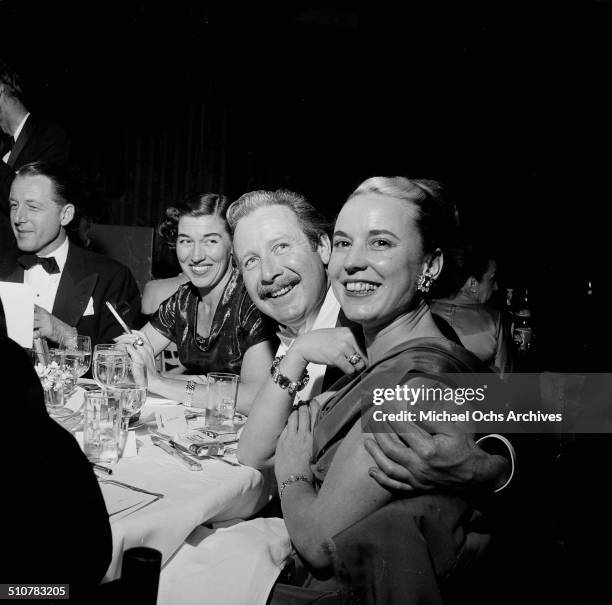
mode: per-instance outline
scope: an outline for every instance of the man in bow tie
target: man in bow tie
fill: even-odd
[[[139,317],[140,297],[134,278],[126,267],[111,259],[82,249],[68,241],[65,229],[75,215],[74,196],[71,182],[61,168],[41,162],[34,162],[21,168],[13,181],[9,197],[11,226],[21,255],[2,280],[31,284],[35,298],[34,337],[44,337],[54,343],[62,342],[77,333],[91,336],[92,344],[109,342],[124,331],[105,305],[106,300],[114,303],[128,325],[133,326]]]
[[[17,253],[8,220],[8,198],[11,184],[16,171],[26,164],[36,161],[45,161],[61,166],[66,165],[69,159],[71,144],[67,133],[59,126],[39,119],[28,111],[20,76],[8,65],[0,60],[0,134],[0,272],[4,271],[14,260]]]

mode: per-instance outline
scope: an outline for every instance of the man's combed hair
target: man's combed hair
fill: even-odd
[[[15,178],[31,176],[43,176],[49,179],[53,185],[54,191],[54,201],[61,206],[69,203],[76,206],[77,196],[76,184],[74,180],[66,170],[58,165],[42,161],[38,161],[23,165],[17,172]]]
[[[331,229],[329,221],[303,196],[290,190],[279,189],[274,191],[264,190],[253,191],[243,195],[230,206],[227,213],[227,218],[232,234],[240,219],[244,218],[261,207],[281,206],[287,207],[294,212],[304,233],[314,248],[318,246],[323,235],[329,236]]]

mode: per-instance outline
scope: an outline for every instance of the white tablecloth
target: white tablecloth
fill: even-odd
[[[203,471],[191,471],[171,456],[151,443],[147,428],[143,427],[136,432],[138,456],[122,459],[113,468],[113,474],[100,478],[114,480],[153,492],[164,494],[163,498],[122,518],[110,518],[113,540],[113,557],[104,579],[109,581],[120,577],[123,550],[136,546],[150,546],[162,552],[162,565],[167,562],[196,527],[205,522],[226,520],[249,517],[259,510],[268,500],[268,495],[264,487],[271,485],[259,471],[243,466],[231,466],[221,461],[202,460]],[[178,403],[155,397],[148,397],[141,414],[141,420],[154,423],[155,410],[160,407],[179,405]],[[81,408],[83,393],[80,389],[67,404],[73,409]],[[75,430],[78,424],[74,422],[66,429]],[[92,379],[79,382],[93,383]]]
[[[262,474],[252,468],[231,466],[219,461],[202,461],[203,471],[190,471],[159,448],[151,445],[148,436],[137,436],[141,443],[138,456],[120,460],[110,478],[154,492],[163,493],[165,497],[124,518],[111,522],[113,538],[113,559],[104,580],[111,580],[120,576],[120,564],[123,551],[134,546],[148,546],[162,551],[162,565],[168,560],[197,526],[205,522],[249,517],[263,506],[267,498]]]

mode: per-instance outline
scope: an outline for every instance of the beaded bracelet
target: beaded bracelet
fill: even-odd
[[[283,493],[286,487],[291,484],[301,481],[305,482],[312,486],[313,484],[312,480],[304,475],[291,475],[282,482],[279,488],[279,498],[282,498]]]
[[[185,406],[191,407],[192,403],[193,394],[195,389],[195,385],[196,385],[195,381],[189,380],[186,384],[185,390],[184,403]]]

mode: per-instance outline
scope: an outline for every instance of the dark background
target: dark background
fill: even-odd
[[[254,188],[288,187],[303,192],[332,218],[348,194],[367,176],[396,174],[442,179],[459,205],[463,224],[478,237],[491,238],[499,248],[501,286],[529,287],[539,326],[539,346],[550,349],[556,367],[564,364],[559,344],[580,348],[583,335],[591,332],[609,292],[607,203],[610,197],[610,96],[607,84],[612,56],[612,3],[587,1],[571,10],[544,3],[474,3],[408,2],[400,9],[373,2],[366,8],[350,2],[249,3],[177,2],[160,4],[131,0],[114,3],[35,3],[0,0],[1,55],[23,73],[29,108],[66,127],[74,138],[74,159],[85,186],[82,206],[97,222],[155,226],[164,208],[192,191],[220,191],[234,197]],[[583,301],[588,279],[599,301],[596,313],[584,313]]]
[[[30,109],[65,126],[73,136],[76,164],[86,189],[81,203],[97,222],[154,226],[167,206],[191,191],[219,191],[234,197],[254,188],[290,187],[304,193],[331,217],[362,178],[395,174],[442,179],[460,207],[463,224],[477,236],[490,238],[499,246],[502,285],[531,289],[540,369],[608,369],[612,359],[608,352],[609,229],[611,121],[612,2],[586,1],[565,9],[558,3],[483,2],[479,3],[404,2],[402,9],[371,2],[365,9],[352,2],[263,4],[186,2],[153,3],[131,0],[121,2],[39,3],[0,0],[0,55],[23,73]],[[489,602],[582,602],[568,589],[581,564],[586,567],[591,546],[576,546],[584,536],[597,537],[606,512],[591,507],[603,500],[593,486],[605,484],[608,471],[596,474],[596,461],[609,459],[609,444],[590,442],[578,454],[565,457],[565,465],[549,465],[560,456],[557,444],[532,442],[534,450],[553,449],[549,457],[522,453],[515,495],[509,494],[502,525],[508,539],[490,561]],[[584,366],[584,343],[597,353]],[[586,282],[591,280],[594,297],[585,302]],[[579,512],[587,501],[591,514]],[[567,543],[573,558],[564,557]]]

